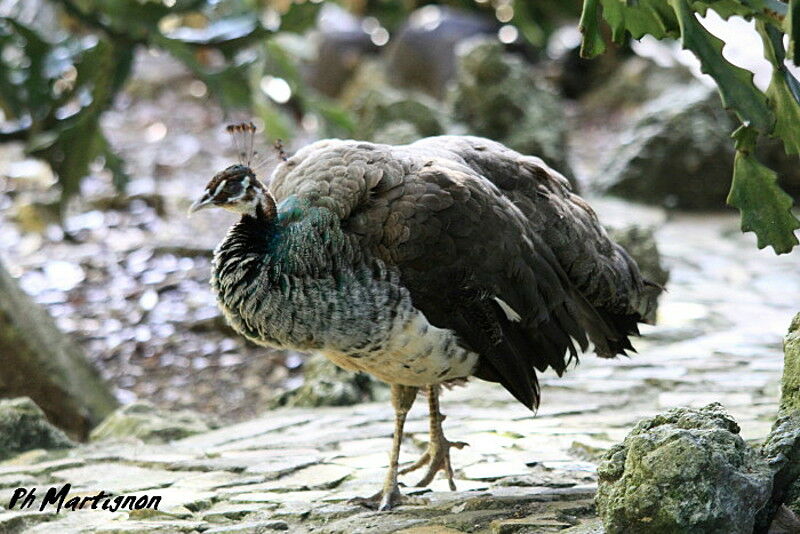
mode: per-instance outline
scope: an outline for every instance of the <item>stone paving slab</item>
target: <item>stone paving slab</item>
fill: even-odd
[[[450,493],[444,480],[436,479],[430,488],[403,488],[428,504],[402,506],[389,513],[377,513],[347,503],[350,498],[372,494],[382,483],[392,431],[392,413],[388,402],[336,408],[284,409],[265,413],[256,419],[185,438],[166,445],[149,445],[137,441],[99,442],[60,452],[32,451],[0,464],[0,534],[88,533],[232,533],[287,532],[302,534],[447,534],[602,533],[592,502],[596,486],[596,464],[603,451],[623,438],[639,419],[673,406],[699,406],[719,400],[739,422],[744,437],[754,443],[766,436],[776,411],[782,365],[781,339],[800,301],[800,284],[793,281],[800,269],[800,255],[778,257],[756,249],[750,237],[738,234],[736,217],[705,215],[701,225],[695,216],[681,216],[664,224],[658,233],[659,244],[672,269],[672,281],[662,303],[658,326],[645,327],[635,356],[610,361],[584,356],[579,367],[560,378],[549,372],[542,375],[542,406],[536,415],[527,411],[498,386],[478,381],[443,393],[442,406],[448,438],[470,442],[470,447],[452,452],[458,490]],[[65,511],[6,510],[15,487],[36,488],[38,495],[68,482],[82,496],[101,491],[162,496],[159,510]],[[417,402],[410,414],[401,453],[403,463],[415,460],[427,444],[427,416],[424,402]],[[414,473],[400,478],[410,485],[422,475]]]

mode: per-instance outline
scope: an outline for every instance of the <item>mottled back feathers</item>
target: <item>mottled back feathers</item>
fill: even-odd
[[[637,333],[636,324],[655,304],[652,293],[646,293],[638,268],[624,250],[609,239],[590,207],[570,191],[567,181],[537,158],[521,155],[495,142],[475,137],[440,136],[399,147],[354,141],[326,140],[307,146],[277,167],[269,187],[279,203],[293,197],[333,212],[338,218],[344,235],[359,249],[398,271],[400,283],[409,291],[413,303],[434,326],[454,330],[462,346],[481,355],[474,375],[503,384],[515,397],[531,408],[539,402],[535,371],[550,367],[560,374],[577,354],[577,346],[585,350],[590,340],[599,356],[610,357],[631,348],[627,335]]]

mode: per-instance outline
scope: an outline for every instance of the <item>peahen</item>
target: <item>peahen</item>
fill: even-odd
[[[523,155],[485,138],[442,135],[399,146],[348,140],[317,141],[278,163],[267,187],[257,179],[246,158],[214,176],[189,211],[218,206],[242,215],[215,251],[212,285],[223,313],[236,331],[261,345],[307,352],[320,352],[344,369],[367,372],[390,384],[396,420],[388,473],[382,491],[360,502],[386,510],[405,499],[398,489],[398,456],[405,418],[420,388],[427,389],[430,411],[430,441],[426,454],[403,472],[429,466],[419,485],[427,485],[440,469],[455,490],[449,450],[464,445],[448,441],[443,434],[438,395],[440,385],[475,377],[501,384],[530,410],[539,405],[537,372],[552,368],[560,375],[591,342],[598,357],[611,358],[632,348],[628,336],[638,334],[637,323],[653,311],[660,288],[643,279],[635,262],[621,247],[611,241],[588,204],[570,191],[568,181],[537,158]],[[254,128],[246,124],[232,128],[253,142]]]

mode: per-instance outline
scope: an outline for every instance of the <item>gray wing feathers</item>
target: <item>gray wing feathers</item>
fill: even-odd
[[[656,303],[645,297],[640,271],[623,249],[611,241],[588,205],[570,191],[568,181],[538,158],[521,155],[493,141],[472,137],[440,136],[397,147],[354,141],[327,140],[307,146],[277,168],[269,186],[278,201],[294,194],[337,214],[346,233],[358,241],[358,245],[389,264],[398,265],[410,290],[433,316],[439,313],[446,322],[447,310],[436,310],[438,295],[425,295],[429,285],[448,286],[456,294],[469,285],[491,297],[498,296],[520,315],[527,333],[541,347],[552,346],[544,363],[560,370],[565,367],[557,353],[571,347],[570,337],[584,347],[586,333],[595,344],[599,355],[610,356],[630,347],[625,334],[635,332],[635,325]]]
[[[471,137],[440,136],[421,140],[411,146],[425,152],[433,151],[461,159],[466,165],[496,185],[521,210],[534,232],[539,235],[556,256],[559,263],[579,292],[592,306],[605,308],[614,313],[647,316],[656,305],[653,293],[644,291],[644,283],[637,266],[624,249],[611,240],[592,209],[585,201],[571,192],[568,181],[538,158],[519,154],[498,143],[486,139]]]

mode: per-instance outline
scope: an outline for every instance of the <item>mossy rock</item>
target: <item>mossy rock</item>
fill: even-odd
[[[204,418],[198,414],[190,411],[171,412],[158,409],[148,402],[138,401],[115,411],[91,432],[90,439],[94,441],[135,437],[145,442],[164,443],[186,437],[195,434],[208,431],[214,426],[208,424]]]
[[[767,461],[774,475],[771,502],[762,510],[757,519],[757,532],[766,531],[774,520],[782,520],[794,524],[796,529],[800,528],[800,313],[794,317],[784,342],[784,366],[780,409],[778,417],[761,449],[761,454]],[[792,532],[797,530],[785,530]],[[781,510],[782,505],[786,506]]]
[[[800,312],[794,317],[784,342],[784,368],[782,380],[781,410],[789,412],[794,411],[800,411]]]
[[[654,228],[632,224],[622,227],[607,228],[610,237],[617,243],[623,247],[636,262],[644,278],[661,286],[666,286],[669,276],[669,272],[663,264],[654,235]],[[649,286],[644,289],[656,296],[662,292],[659,288]],[[654,307],[651,313],[645,319],[654,323],[658,307]]]
[[[734,147],[730,134],[738,124],[737,119],[721,106],[717,90],[696,82],[668,85],[657,98],[650,100],[637,111],[632,126],[620,134],[618,146],[610,152],[603,167],[593,180],[593,185],[599,192],[646,203],[681,209],[721,209],[725,207],[732,180]],[[764,139],[757,151],[758,159],[777,172],[780,187],[800,199],[800,172],[796,157],[787,157],[780,142]]]
[[[567,122],[564,112],[564,103],[556,93],[545,86],[530,65],[518,56],[506,53],[502,44],[493,39],[475,38],[464,42],[457,47],[458,63],[456,81],[448,97],[454,119],[465,124],[470,134],[482,136],[498,141],[521,153],[537,156],[570,179],[574,176],[568,163],[566,147]]]
[[[364,62],[342,93],[341,104],[354,115],[356,127],[353,138],[391,144],[403,144],[415,141],[419,138],[444,134],[446,120],[441,110],[441,106],[431,97],[417,91],[397,89],[388,84],[385,71],[379,62]]]
[[[354,373],[340,368],[321,355],[314,355],[304,365],[304,383],[296,389],[285,393],[275,400],[274,406],[305,407],[334,406],[345,406],[388,398],[388,386],[364,373]]]
[[[67,437],[65,433],[48,422],[43,411],[30,399],[26,397],[0,401],[0,460],[4,460],[23,452],[35,449],[61,449],[75,447],[74,443]]]
[[[598,489],[596,504],[608,534],[635,532],[746,534],[752,533],[756,514],[769,501],[772,485],[772,474],[765,460],[749,447],[739,435],[739,427],[717,402],[700,409],[678,408],[639,422],[623,442],[608,452],[598,469]]]

